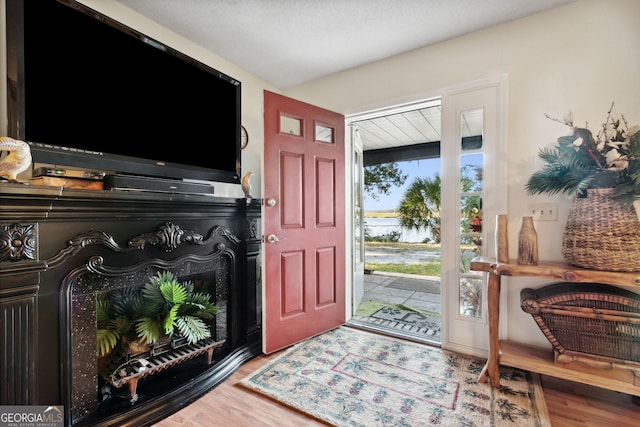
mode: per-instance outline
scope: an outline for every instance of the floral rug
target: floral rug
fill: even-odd
[[[538,375],[517,369],[501,367],[501,386],[499,390],[477,380],[485,361],[432,347],[348,327],[340,327],[295,345],[275,359],[240,381],[242,385],[335,426],[386,426],[401,427],[434,425],[463,427],[486,426],[551,427]]]

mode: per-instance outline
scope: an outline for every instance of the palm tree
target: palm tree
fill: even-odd
[[[406,191],[398,209],[401,226],[410,230],[414,229],[418,231],[422,230],[429,231],[434,243],[441,243],[441,177],[437,174],[432,178],[415,178]],[[460,181],[460,188],[462,192],[475,191],[482,178],[482,168],[466,165],[462,169],[462,175]],[[478,195],[464,198],[464,206],[462,206],[462,215],[465,226],[465,231],[469,232],[469,220],[478,213],[481,208],[481,199]],[[475,176],[468,176],[471,172]]]
[[[406,191],[398,209],[401,226],[410,230],[414,229],[418,231],[423,230],[430,230],[431,235],[435,243],[441,243],[441,177],[437,174],[432,178],[415,178]]]

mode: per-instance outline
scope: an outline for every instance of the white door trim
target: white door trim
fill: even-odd
[[[442,100],[442,139],[441,150],[443,187],[454,188],[459,187],[460,112],[481,107],[485,113],[485,123],[484,128],[487,133],[483,139],[483,249],[485,254],[489,256],[495,253],[494,231],[496,214],[507,212],[507,171],[508,165],[506,137],[507,133],[507,76],[504,75],[466,84],[443,93]],[[448,215],[443,218],[443,261],[441,274],[443,299],[442,314],[443,321],[446,325],[441,338],[442,348],[480,357],[486,357],[488,353],[488,332],[486,302],[486,276],[483,281],[482,304],[482,313],[480,317],[471,319],[459,315],[459,295],[458,291],[459,277],[459,240],[460,221],[458,215]],[[443,211],[458,212],[458,192],[444,192],[442,196]],[[500,318],[506,318],[506,292],[503,291]],[[501,327],[507,323],[500,321]],[[449,238],[444,238],[445,232]]]

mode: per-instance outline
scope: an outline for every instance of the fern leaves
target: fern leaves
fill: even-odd
[[[574,127],[572,122],[560,121],[571,126],[574,134],[558,138],[556,146],[539,149],[538,156],[544,163],[542,169],[532,174],[525,185],[526,192],[530,195],[546,193],[552,195],[565,192],[569,197],[585,194],[588,188],[615,188],[614,196],[623,206],[630,207],[635,200],[640,200],[640,127],[629,128],[625,119],[613,120],[610,109],[607,120],[595,138],[589,129]]]
[[[154,276],[140,289],[121,289],[98,295],[96,299],[96,310],[98,327],[97,338],[97,352],[99,356],[107,355],[116,347],[121,340],[128,336],[132,339],[138,339],[146,343],[155,343],[164,336],[172,336],[177,333],[186,338],[189,343],[193,344],[200,340],[211,337],[210,329],[205,320],[213,319],[220,310],[210,299],[210,295],[204,292],[194,292],[194,285],[190,282],[180,283],[171,272],[159,272]]]

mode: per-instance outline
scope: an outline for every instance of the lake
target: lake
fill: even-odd
[[[426,237],[429,237],[429,233],[423,230],[419,231],[413,230],[409,230],[400,226],[400,222],[399,218],[365,218],[365,227],[368,228],[369,232],[372,237],[384,235],[394,231],[402,233],[399,242],[423,242]]]

